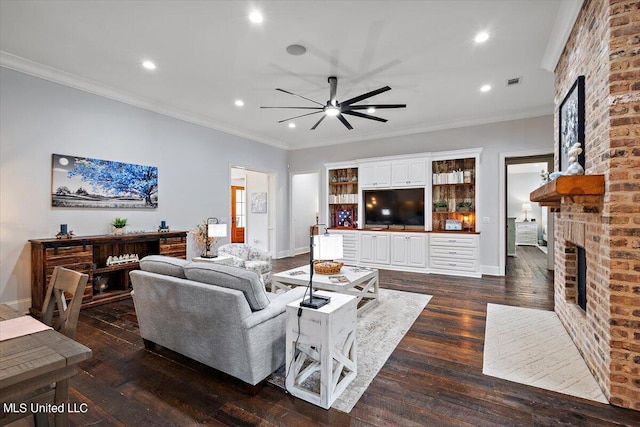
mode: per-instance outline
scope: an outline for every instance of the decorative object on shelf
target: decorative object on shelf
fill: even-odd
[[[559,145],[559,170],[567,169],[569,162],[569,151],[574,144],[581,141],[585,141],[585,76],[579,76],[570,89],[560,105],[559,114],[559,133],[558,137]],[[583,153],[580,153],[577,158],[577,162],[584,168],[585,157]]]
[[[435,212],[447,212],[448,210],[448,204],[447,202],[443,200],[441,200],[433,202],[433,205]]]
[[[464,213],[473,212],[473,206],[472,202],[466,201],[462,201],[457,203],[458,211]]]
[[[267,213],[267,192],[258,192],[256,193],[251,193],[251,213]]]
[[[527,216],[527,213],[532,210],[532,207],[530,203],[523,203],[521,207],[521,209],[524,213],[524,222],[528,222],[529,220]]]
[[[158,204],[158,167],[148,166],[67,155],[52,154],[52,207],[108,208],[156,208]]]
[[[357,175],[353,175],[351,178],[351,182],[358,182],[358,178]]]
[[[112,222],[111,224],[113,228],[113,232],[117,234],[124,233],[126,225],[127,225],[127,219],[125,218],[115,218]]]
[[[339,209],[336,213],[336,225],[343,227],[353,227],[353,210],[349,209]]]
[[[95,276],[93,280],[94,284],[93,289],[100,294],[102,294],[108,287],[108,283],[109,277],[107,276]]]
[[[70,232],[68,229],[68,225],[66,224],[61,224],[60,227],[60,231],[54,236],[58,239],[60,239],[64,238],[68,239],[72,238],[74,234],[72,230]]]
[[[209,217],[201,224],[189,232],[196,237],[196,240],[200,248],[204,250],[201,256],[204,258],[217,258],[217,252],[215,247],[220,238],[227,236],[227,225],[220,222],[218,218],[214,217]]]
[[[169,232],[170,230],[169,225],[168,227],[165,220],[162,220],[160,225],[158,228],[158,232]]]
[[[139,258],[138,254],[124,254],[117,256],[109,256],[106,261],[106,266],[111,266],[139,262]]]
[[[445,222],[445,230],[454,231],[461,231],[462,229],[462,220],[448,219]]]
[[[321,235],[310,235],[310,253],[309,268],[310,276],[308,285],[309,289],[309,298],[303,300],[299,306],[317,309],[329,303],[331,298],[322,296],[313,296],[313,276],[315,268],[315,259],[328,262],[334,259],[343,257],[343,237],[341,234],[331,235],[329,234],[325,224],[317,224],[325,227],[325,233]]]
[[[550,181],[558,178],[558,177],[563,175],[563,173],[561,172],[556,171],[551,173],[548,176]]]
[[[337,183],[338,181],[337,177],[336,175],[332,175],[331,178],[331,183]]]
[[[584,175],[584,169],[578,161],[579,156],[582,152],[581,143],[577,142],[570,148],[568,152],[569,156],[569,164],[567,169],[564,174],[567,175]]]

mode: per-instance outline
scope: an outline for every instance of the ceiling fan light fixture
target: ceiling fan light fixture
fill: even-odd
[[[332,106],[327,106],[324,111],[326,115],[335,117],[336,116],[339,114],[340,114],[340,109],[336,107]]]

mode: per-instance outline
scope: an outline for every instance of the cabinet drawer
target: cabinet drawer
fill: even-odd
[[[472,235],[458,235],[454,234],[448,235],[433,235],[432,233],[430,240],[431,246],[442,246],[465,247],[477,247],[477,240],[476,236]]]
[[[465,260],[445,258],[435,257],[430,257],[430,267],[434,269],[452,270],[473,271],[477,271],[477,260]]]
[[[430,256],[433,257],[455,258],[458,259],[477,259],[478,257],[476,248],[460,247],[430,246]]]

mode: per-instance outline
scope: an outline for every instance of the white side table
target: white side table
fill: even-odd
[[[324,408],[327,410],[357,374],[356,341],[356,318],[357,300],[356,296],[323,291],[318,291],[313,294],[331,296],[330,303],[318,309],[302,307],[300,318],[298,315],[300,300],[287,305],[286,354],[286,388],[292,395]],[[319,371],[319,387],[312,387],[313,381],[305,383],[314,373],[317,385],[318,375]]]
[[[212,258],[196,257],[192,259],[192,261],[197,262],[207,262],[221,264],[230,265],[233,263],[233,259],[231,256],[225,255],[219,255],[218,257]]]

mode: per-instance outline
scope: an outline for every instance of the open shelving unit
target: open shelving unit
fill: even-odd
[[[338,221],[338,212],[343,211],[347,211],[351,212],[351,218],[353,222],[357,221],[358,215],[358,167],[347,167],[349,168],[328,169],[328,189],[329,187],[328,201],[329,227],[341,227],[344,225]]]
[[[83,294],[82,307],[102,304],[130,297],[129,271],[139,268],[139,262],[129,262],[113,265],[106,265],[108,257],[129,254],[137,254],[139,259],[149,255],[159,254],[186,259],[186,231],[158,232],[102,235],[79,237],[68,239],[30,239],[32,259],[32,281],[31,286],[32,304],[29,312],[39,317],[46,292],[54,267],[59,266],[88,274],[89,279]],[[94,289],[94,285],[100,280],[106,280],[108,286],[104,292]]]
[[[476,231],[476,216],[475,212],[476,202],[476,158],[465,158],[461,159],[432,160],[432,231],[451,231],[446,228],[447,220],[454,220],[461,221],[463,231]],[[457,205],[462,202],[471,203],[471,208],[465,208]],[[437,206],[439,202],[445,206]]]

